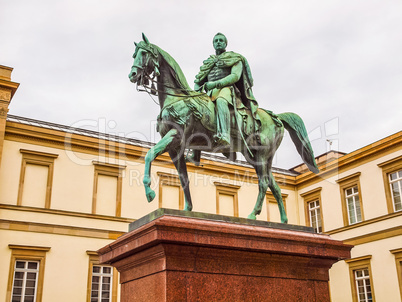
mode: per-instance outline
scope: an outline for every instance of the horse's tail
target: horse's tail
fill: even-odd
[[[314,155],[308,136],[303,120],[297,114],[293,113],[283,113],[278,115],[279,120],[283,122],[285,128],[289,133],[291,138],[295,145],[298,152],[302,158],[304,162],[313,173],[320,173],[316,163]]]

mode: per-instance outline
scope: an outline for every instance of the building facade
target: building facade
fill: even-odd
[[[145,153],[152,147],[151,143],[20,117],[8,114],[8,106],[19,84],[11,81],[11,68],[0,66],[0,268],[0,301],[119,301],[119,275],[112,267],[100,265],[96,251],[127,232],[129,223],[161,207],[183,209],[184,197],[175,168],[166,154],[160,156],[153,162],[152,185],[157,197],[151,204],[147,202],[142,184]],[[330,152],[317,158],[321,172],[317,175],[307,171],[303,165],[290,170],[274,169],[274,175],[281,188],[289,223],[309,226],[354,246],[351,259],[336,263],[330,272],[331,301],[400,301],[402,278],[402,209],[401,204],[402,178],[402,131],[348,154]],[[258,192],[257,178],[252,168],[242,161],[232,163],[221,157],[205,156],[200,167],[188,164],[194,211],[242,217],[247,217],[253,208]],[[273,195],[268,191],[263,209],[258,219],[279,222],[279,212]]]
[[[300,198],[299,208],[306,225],[311,225],[321,232],[328,234],[333,238],[355,246],[351,252],[351,259],[334,264],[330,271],[330,280],[331,296],[333,301],[401,301],[402,285],[402,248],[402,209],[401,205],[402,169],[402,131],[390,136],[351,153],[340,156],[319,166],[321,171],[318,176],[311,173],[304,173],[296,176],[297,193]]]

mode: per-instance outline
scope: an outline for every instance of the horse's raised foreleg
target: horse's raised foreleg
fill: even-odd
[[[176,134],[178,133],[176,129],[171,129],[157,144],[148,151],[145,157],[145,166],[143,182],[145,188],[146,196],[149,203],[155,198],[155,191],[150,188],[151,180],[150,176],[151,166],[152,161],[159,155],[165,152],[167,148],[174,139]]]
[[[270,174],[269,179],[269,187],[276,200],[277,201],[280,213],[281,221],[283,223],[288,223],[288,220],[286,212],[284,206],[281,193],[281,189],[280,188],[276,182],[273,175],[272,174],[271,170],[269,173]]]
[[[258,178],[259,192],[255,206],[252,212],[247,218],[256,220],[256,216],[260,214],[262,209],[263,204],[266,197],[266,192],[269,184],[269,180],[267,172],[267,166],[265,165],[256,165],[255,168]]]
[[[186,164],[186,160],[184,154],[179,151],[173,150],[169,150],[169,154],[172,159],[175,166],[178,172],[179,177],[181,185],[183,189],[185,198],[185,203],[184,210],[187,211],[191,211],[192,209],[192,204],[190,192],[189,187],[189,181]]]

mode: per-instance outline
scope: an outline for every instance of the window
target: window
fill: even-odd
[[[91,302],[110,302],[112,295],[112,282],[113,276],[112,271],[112,267],[108,266],[98,265],[93,265],[92,270],[92,275],[91,298]]]
[[[93,194],[92,213],[96,214],[121,217],[122,181],[122,171],[126,168],[124,166],[99,162],[95,161],[93,162],[95,169]]]
[[[370,280],[369,272],[370,271],[366,268],[362,269],[359,269],[354,271],[354,276],[356,284],[357,293],[358,299],[359,302],[366,302],[373,301],[372,296]]]
[[[240,188],[240,186],[223,183],[217,182],[213,182],[216,187],[216,213],[222,215],[232,216],[237,217],[239,216],[238,209],[238,191]]]
[[[396,263],[396,270],[397,272],[399,285],[401,297],[401,302],[402,300],[402,248],[398,249],[392,250],[390,252],[394,255]]]
[[[89,258],[88,286],[87,289],[87,302],[117,302],[118,281],[117,278],[118,274],[116,269],[111,266],[107,265],[99,264],[99,257],[97,253],[93,251],[87,251]]]
[[[12,294],[12,302],[34,302],[36,295],[36,289],[39,270],[39,261],[31,261],[17,260],[16,262],[15,260],[14,275]]]
[[[393,204],[393,209],[396,213],[396,211],[401,211],[402,209],[401,197],[402,187],[402,169],[400,170],[389,174],[389,181],[392,198]]]
[[[171,174],[160,172],[156,172],[159,177],[159,208],[169,208],[174,209],[183,210],[184,206],[184,193],[182,188],[180,182],[178,175]]]
[[[390,160],[377,165],[382,169],[383,175],[384,185],[387,203],[388,212],[391,213],[395,212],[402,211],[401,194],[402,196],[402,156],[398,157]]]
[[[315,200],[315,201],[308,202],[308,206],[309,216],[310,226],[314,228],[314,230],[318,233],[322,232],[322,228],[321,213],[319,200]]]
[[[372,276],[370,263],[371,259],[371,256],[364,256],[362,257],[345,260],[346,263],[349,264],[349,268],[351,284],[353,302],[371,302],[375,301],[374,296],[374,292],[372,282]]]
[[[17,205],[50,208],[52,186],[53,180],[54,161],[59,155],[49,153],[20,149],[22,156],[22,162],[19,185],[19,188],[17,200]]]
[[[319,233],[323,232],[324,226],[322,216],[323,218],[321,203],[321,192],[322,188],[319,187],[315,189],[302,194],[300,196],[304,199],[305,207],[305,213],[306,225],[314,228],[315,232]]]
[[[357,186],[351,188],[345,189],[345,195],[347,208],[348,218],[349,224],[353,224],[357,222],[361,222],[362,221],[361,208],[360,206],[359,191]]]
[[[42,302],[42,293],[44,273],[46,252],[51,249],[47,247],[19,246],[20,245],[9,245],[9,247],[12,251],[11,262],[10,266],[8,287],[6,299],[7,302]]]
[[[345,226],[354,224],[360,222],[364,220],[362,208],[362,201],[360,183],[359,179],[361,174],[362,173],[358,172],[340,179],[336,181],[340,187],[341,198],[342,202],[343,220]]]

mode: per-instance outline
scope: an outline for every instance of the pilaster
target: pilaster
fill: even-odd
[[[9,105],[15,93],[19,86],[19,83],[11,82],[11,75],[13,68],[1,65],[0,66],[0,166],[2,157],[4,141],[5,136],[6,124],[7,115],[9,110]]]

